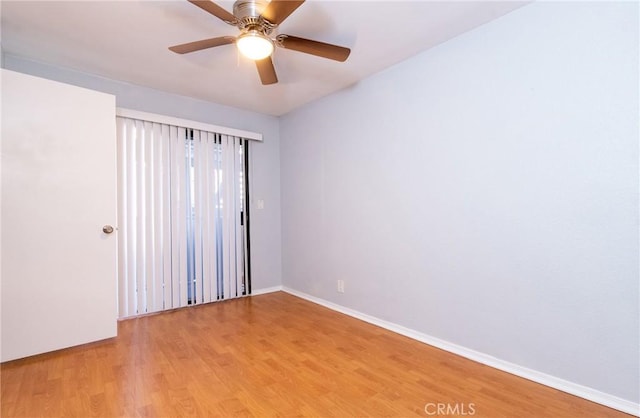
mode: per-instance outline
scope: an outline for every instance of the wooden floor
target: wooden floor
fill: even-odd
[[[630,417],[625,414],[456,356],[286,294],[278,293],[217,303],[124,321],[119,324],[119,336],[114,339],[6,363],[1,366],[1,417],[104,417],[251,416],[311,416],[315,417],[406,416],[443,416],[447,413],[488,417]]]

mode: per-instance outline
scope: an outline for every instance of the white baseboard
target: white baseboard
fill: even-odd
[[[477,351],[442,340],[428,335],[342,306],[298,291],[284,286],[281,288],[285,292],[328,308],[424,343],[494,368],[559,390],[606,406],[626,413],[640,417],[640,405],[624,399],[587,387],[511,363]]]
[[[256,296],[264,294],[271,293],[284,290],[282,286],[275,286],[271,287],[265,288],[260,289],[252,290],[250,296]]]

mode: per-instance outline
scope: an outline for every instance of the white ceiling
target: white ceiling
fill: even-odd
[[[236,29],[184,0],[160,1],[1,1],[2,49],[6,53],[156,89],[271,115],[282,115],[306,103],[351,85],[368,76],[522,6],[524,2],[442,1],[333,1],[309,0],[297,9],[279,28],[278,32],[318,40],[351,48],[352,54],[344,64],[293,51],[278,49],[273,58],[279,81],[277,85],[261,86],[254,63],[238,56],[234,45],[229,45],[183,55],[176,54],[168,50],[169,46],[212,37],[238,34]],[[217,1],[230,12],[233,6],[232,1]]]

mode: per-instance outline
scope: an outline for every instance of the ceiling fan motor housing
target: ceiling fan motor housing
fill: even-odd
[[[234,4],[233,9],[233,13],[237,20],[239,29],[246,31],[256,30],[266,35],[272,32],[275,27],[277,27],[260,16],[269,3],[269,0],[237,0]]]
[[[266,0],[237,0],[234,4],[233,8],[233,12],[234,16],[240,20],[246,17],[259,17],[267,6],[269,2]]]

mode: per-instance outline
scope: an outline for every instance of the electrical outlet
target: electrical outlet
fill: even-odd
[[[338,280],[337,283],[337,291],[340,293],[344,293],[344,280]]]

